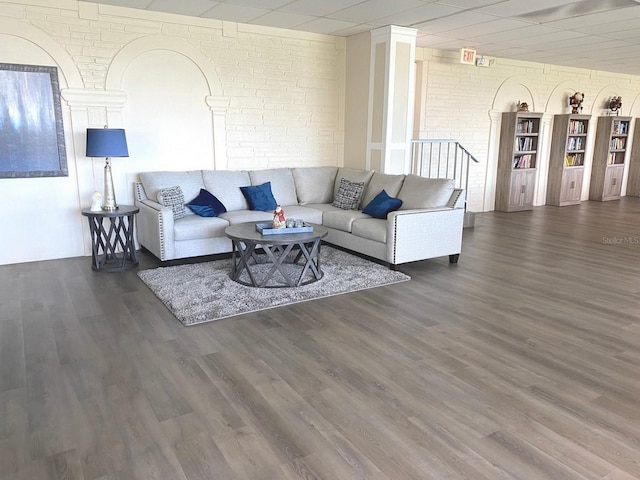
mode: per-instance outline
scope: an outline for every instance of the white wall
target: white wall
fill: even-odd
[[[102,188],[103,159],[89,159],[84,156],[86,128],[108,126],[126,128],[130,158],[113,160],[114,179],[118,204],[133,203],[132,184],[140,171],[192,169],[249,169],[290,166],[343,165],[345,38],[105,6],[72,0],[0,0],[0,62],[58,66],[69,169],[68,178],[0,179],[5,208],[0,209],[0,265],[90,254],[88,228],[79,210],[89,205],[92,192]]]
[[[418,48],[417,60],[423,62],[422,83],[416,90],[421,93],[417,116],[420,123],[417,133],[421,138],[456,139],[481,162],[471,169],[468,205],[471,211],[493,211],[495,196],[495,179],[497,168],[497,144],[500,126],[500,114],[504,111],[514,111],[517,101],[528,101],[530,111],[544,113],[545,127],[534,205],[545,204],[551,127],[554,114],[569,113],[567,98],[577,90],[586,94],[582,113],[593,115],[588,146],[592,146],[595,130],[596,117],[607,114],[606,106],[613,95],[623,95],[622,115],[640,116],[640,77],[497,58],[491,67],[478,67],[459,64],[458,53]],[[585,168],[585,179],[589,178],[591,168],[590,153]],[[586,179],[582,196],[585,201],[588,197],[589,183]]]

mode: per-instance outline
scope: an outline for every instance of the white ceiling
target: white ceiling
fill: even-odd
[[[346,0],[87,0],[92,2],[193,16],[343,36],[347,36],[388,25],[406,26],[419,29],[417,45],[447,50],[458,50],[463,47],[473,47],[482,55],[640,75],[640,0]]]

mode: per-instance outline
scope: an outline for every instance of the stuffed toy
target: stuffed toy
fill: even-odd
[[[584,93],[580,92],[576,92],[570,97],[569,98],[569,105],[572,109],[572,114],[576,114],[583,110],[582,109],[582,104],[584,100],[585,96]]]
[[[613,112],[617,114],[621,108],[622,106],[622,97],[620,96],[616,96],[612,97],[609,103],[609,109]]]

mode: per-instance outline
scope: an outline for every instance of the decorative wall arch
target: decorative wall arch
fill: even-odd
[[[197,48],[190,44],[186,40],[154,35],[134,40],[122,48],[113,59],[107,73],[106,90],[122,90],[122,83],[127,69],[135,58],[144,53],[155,50],[166,50],[182,55],[193,63],[200,70],[208,85],[210,95],[218,96],[222,94],[222,88],[218,77],[213,72],[210,59]]]
[[[635,97],[630,103],[631,107],[629,110],[631,116],[635,118],[636,118],[640,117],[640,93],[635,96]]]
[[[592,113],[595,115],[606,115],[608,111],[608,106],[610,98],[617,95],[622,95],[623,99],[621,115],[627,115],[623,112],[630,112],[629,103],[624,101],[624,96],[620,93],[623,89],[616,85],[611,84],[602,88],[595,96],[592,108]]]
[[[529,103],[529,111],[536,111],[536,107],[538,96],[532,86],[527,84],[531,82],[525,77],[520,75],[516,75],[506,79],[497,89],[492,104],[492,110],[506,111],[510,109],[515,110],[515,106],[518,101]],[[511,92],[516,93],[520,93],[524,96],[515,99]]]
[[[59,78],[64,81],[65,86],[69,88],[83,88],[83,80],[76,66],[68,52],[46,33],[28,24],[20,22],[12,21],[0,18],[0,32],[4,35],[14,36],[20,38],[29,42],[47,54],[55,63],[59,70]]]
[[[569,105],[568,99],[578,91],[584,92],[584,89],[575,89],[575,82],[567,80],[559,83],[554,88],[549,95],[544,111],[556,114],[570,113],[571,109]],[[589,105],[594,105],[588,101],[589,99],[585,97],[586,103],[581,114],[590,114]]]

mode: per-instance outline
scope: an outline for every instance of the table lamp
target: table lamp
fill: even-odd
[[[124,129],[113,129],[105,127],[103,128],[87,128],[86,149],[86,157],[105,157],[106,161],[104,169],[104,192],[102,209],[106,211],[112,211],[118,209],[116,201],[110,162],[110,157],[129,157]]]

